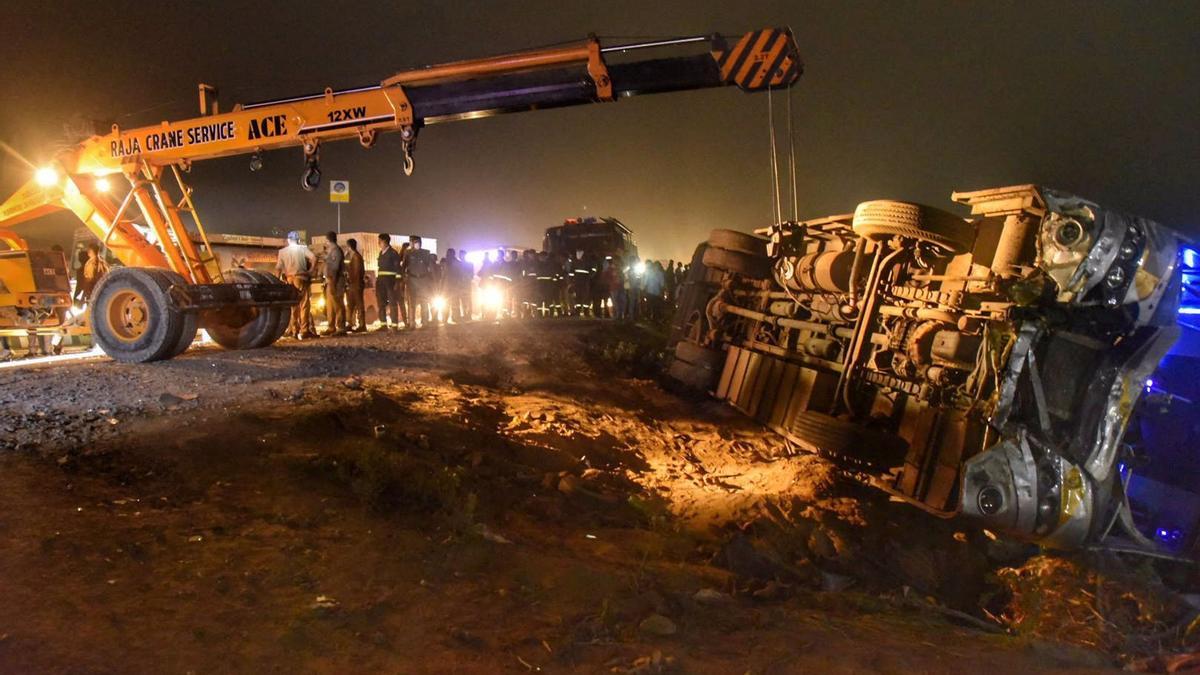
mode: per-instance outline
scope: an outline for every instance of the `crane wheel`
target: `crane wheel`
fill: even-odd
[[[189,348],[196,338],[199,320],[198,314],[194,312],[183,313],[183,322],[177,342],[166,358],[173,358],[181,354]],[[183,286],[187,284],[186,280],[176,272],[164,269],[151,269],[147,270],[160,279],[160,285],[165,284],[164,290],[168,290],[173,285]]]
[[[114,360],[129,363],[141,363],[171,358],[176,352],[187,322],[186,315],[172,303],[168,290],[172,284],[156,270],[143,268],[122,267],[111,270],[99,283],[93,295],[91,318],[94,341]]]
[[[273,307],[269,309],[276,314],[276,326],[272,338],[267,344],[272,344],[282,337],[287,330],[291,317],[291,308],[286,306],[281,307]],[[260,278],[265,283],[277,285],[287,285],[283,280],[276,276],[261,272],[251,272]]]
[[[958,255],[971,249],[975,239],[975,228],[963,218],[942,210],[918,204],[891,200],[875,200],[860,203],[854,213],[852,226],[855,233],[871,241],[885,241],[897,236],[935,244],[951,254]]]
[[[726,229],[715,229],[710,232],[707,242],[710,247],[735,251],[758,257],[767,255],[767,239],[739,231]]]
[[[291,307],[272,307],[268,309],[275,315],[275,327],[272,333],[272,338],[263,346],[268,346],[275,343],[286,331],[291,319]],[[262,272],[254,271],[248,272],[259,279],[261,283],[275,285],[287,285],[283,280],[276,276]]]
[[[278,337],[278,328],[280,313],[274,307],[232,307],[208,313],[203,326],[215,343],[227,349],[236,350],[257,349],[273,343]],[[245,270],[235,270],[227,275],[234,281],[240,283],[262,284],[271,283],[258,273]]]

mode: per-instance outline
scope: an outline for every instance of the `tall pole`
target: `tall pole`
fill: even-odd
[[[340,205],[340,201],[337,205],[337,232],[340,236],[341,232]]]

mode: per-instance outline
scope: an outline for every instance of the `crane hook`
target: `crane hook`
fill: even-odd
[[[319,146],[314,142],[306,142],[303,147],[305,158],[306,168],[302,175],[302,188],[309,193],[319,187],[321,180],[321,173],[319,167]]]
[[[407,144],[405,144],[403,148],[403,170],[406,176],[412,176],[414,169],[414,160]]]
[[[306,169],[302,175],[302,188],[308,192],[314,191],[320,185],[321,179],[321,173],[317,164],[313,161]]]
[[[401,133],[403,160],[403,169],[406,176],[412,176],[414,169],[414,162],[412,155],[414,150],[417,133],[417,128],[411,125],[407,125],[401,128]]]

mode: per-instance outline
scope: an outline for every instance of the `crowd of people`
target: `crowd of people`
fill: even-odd
[[[514,250],[486,255],[479,270],[479,282],[486,300],[488,295],[500,301],[485,309],[496,318],[505,315],[516,317],[582,316],[630,320],[644,318],[655,320],[664,318],[686,273],[686,265],[673,261],[641,260],[631,255],[602,256],[580,251],[571,256],[528,249],[519,253]]]
[[[396,246],[389,234],[379,234],[374,294],[378,313],[377,330],[411,329],[443,322],[461,323],[475,319],[555,317],[591,317],[624,320],[662,320],[669,314],[688,266],[674,261],[640,260],[635,256],[601,256],[579,251],[573,257],[534,251],[500,250],[486,253],[478,270],[459,249],[449,248],[441,259],[423,247],[421,237],[414,236]],[[367,331],[364,296],[369,284],[364,258],[355,239],[347,240],[345,250],[338,242],[336,233],[328,232],[322,261],[291,232],[288,245],[279,251],[276,273],[302,292],[285,335],[298,339],[317,337],[308,290],[316,274],[323,280],[323,304],[328,326],[323,336]]]

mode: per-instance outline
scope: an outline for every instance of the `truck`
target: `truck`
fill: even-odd
[[[565,258],[573,258],[581,251],[601,259],[618,255],[636,257],[638,253],[632,230],[615,217],[589,217],[566,218],[562,225],[546,228],[543,240],[543,249],[553,256],[561,256]]]

